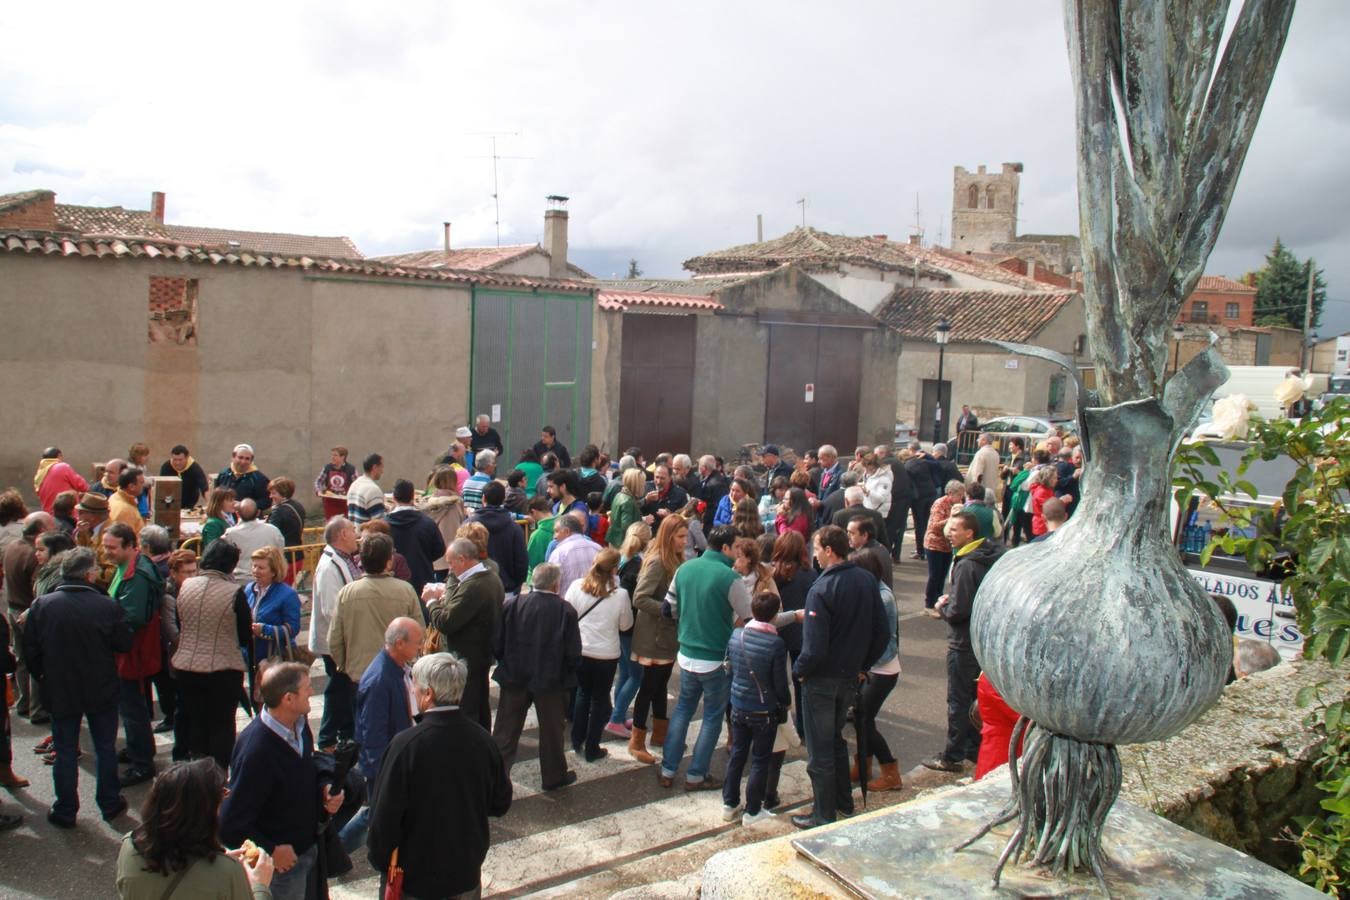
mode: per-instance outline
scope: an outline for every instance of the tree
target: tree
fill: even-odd
[[[636,279],[641,277],[643,273],[639,266],[637,258],[631,258],[629,261],[629,266],[627,276],[630,279]]]
[[[1297,259],[1277,237],[1271,252],[1267,255],[1265,267],[1255,273],[1258,292],[1255,303],[1255,325],[1289,327],[1301,330],[1304,326],[1309,265],[1316,266],[1312,259],[1304,262]],[[1326,283],[1323,277],[1323,270],[1316,269],[1314,285],[1312,328],[1317,326],[1326,297]]]

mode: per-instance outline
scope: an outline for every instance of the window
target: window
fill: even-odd
[[[148,314],[148,339],[150,343],[193,345],[197,344],[197,309],[198,281],[193,279],[152,276],[149,280]]]
[[[1191,314],[1191,321],[1200,322],[1208,321],[1208,306],[1207,301],[1201,301],[1197,300],[1192,303]]]
[[[979,190],[978,186],[972,184],[969,188],[968,197],[969,201],[968,204],[969,208],[978,208],[979,202]]]
[[[1225,318],[1234,320],[1239,318],[1239,304],[1235,302],[1228,302],[1225,307]]]
[[[991,184],[986,187],[986,208],[992,209],[995,208],[995,187]]]

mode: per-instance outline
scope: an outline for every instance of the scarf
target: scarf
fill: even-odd
[[[40,460],[34,478],[34,491],[40,490],[41,485],[49,471],[55,464],[61,461],[59,458],[45,458]]]
[[[241,477],[247,474],[258,471],[256,465],[250,463],[247,469],[240,471],[237,469],[232,461],[230,465],[230,471],[237,477]]]
[[[184,465],[181,469],[174,465],[171,457],[169,461],[172,469],[180,475],[181,475],[195,464],[195,459],[189,455]]]

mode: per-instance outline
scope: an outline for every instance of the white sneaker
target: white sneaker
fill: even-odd
[[[742,826],[751,826],[763,822],[776,820],[776,816],[766,808],[762,808],[759,812],[752,814],[747,813],[742,816]]]
[[[738,805],[734,807],[724,805],[722,811],[722,820],[725,822],[731,822],[736,819],[737,815],[741,813],[742,807]]]

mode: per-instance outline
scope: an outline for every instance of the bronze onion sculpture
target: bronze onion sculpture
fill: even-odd
[[[1079,417],[1086,457],[1081,506],[1053,540],[1011,550],[991,569],[977,594],[972,619],[972,643],[983,669],[1010,705],[1023,715],[1012,742],[1012,801],[970,844],[1001,823],[1018,823],[993,873],[996,885],[1005,862],[1024,858],[1062,873],[1088,867],[1104,881],[1100,831],[1121,786],[1117,744],[1169,738],[1199,716],[1220,695],[1232,655],[1226,626],[1209,597],[1191,580],[1167,534],[1171,463],[1176,447],[1227,371],[1212,347],[1168,379],[1167,336],[1214,246],[1287,33],[1294,0],[1246,0],[1219,62],[1228,4],[1217,0],[1065,0],[1066,28],[1076,95],[1079,205],[1089,346],[1096,372],[1096,391],[1079,390]],[[1072,361],[1035,347],[1003,346],[1059,362],[1076,375]]]

